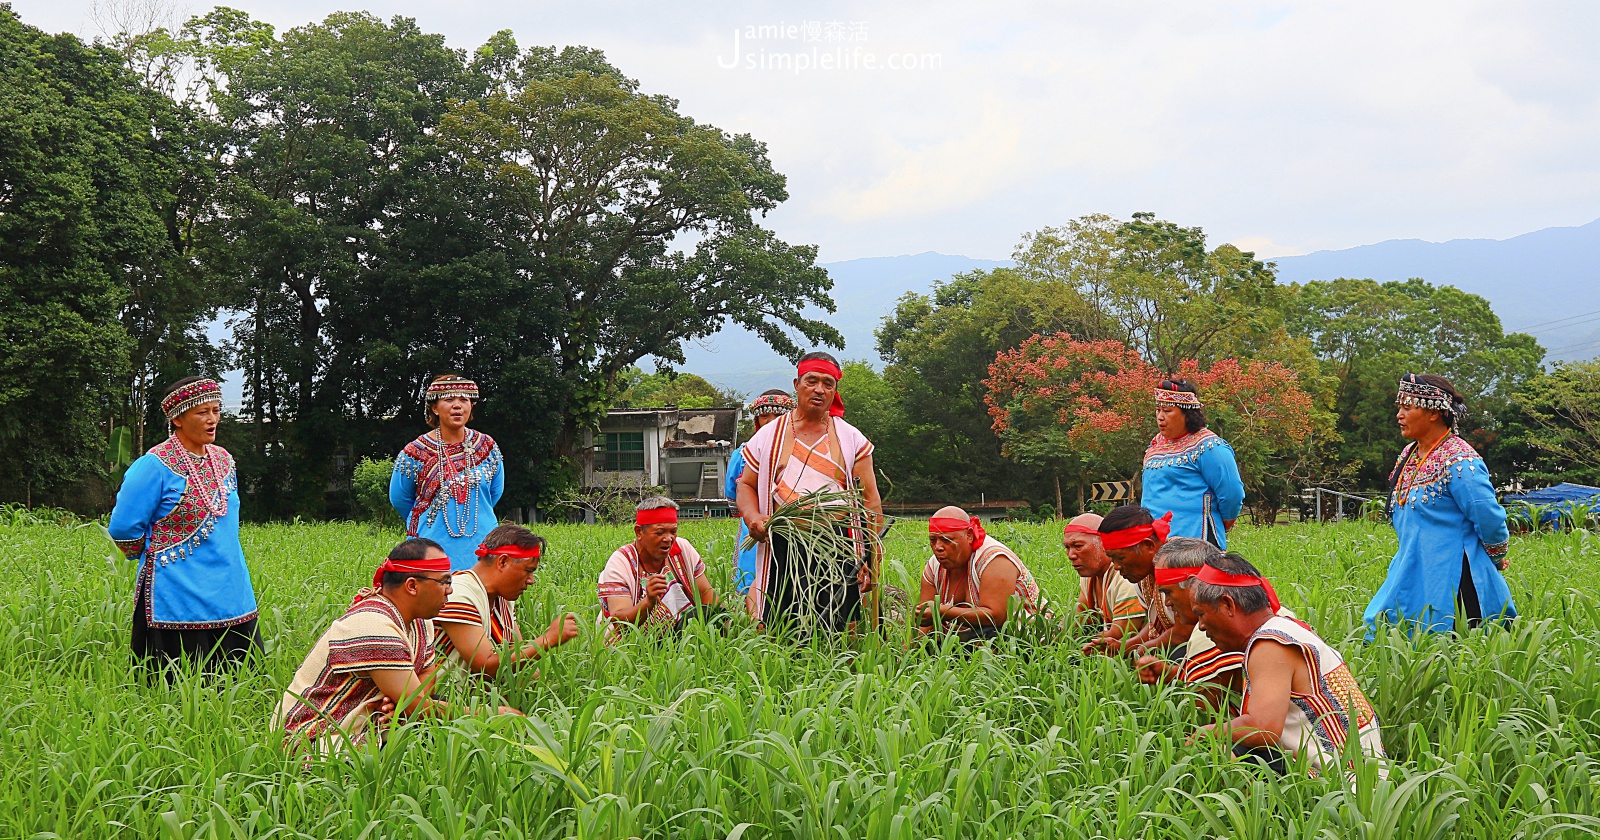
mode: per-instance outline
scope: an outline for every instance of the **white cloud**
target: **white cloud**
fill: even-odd
[[[699,4],[486,2],[442,5],[411,0],[378,0],[364,4],[378,15],[406,14],[469,50],[497,29],[511,28],[521,43],[582,43],[600,48],[650,91],[671,94],[695,118],[767,141],[793,197],[768,220],[787,239],[821,244],[824,260],[931,250],[1003,258],[1022,232],[1091,212],[1151,211],[1272,255],[1406,237],[1506,236],[1550,225],[1584,223],[1600,213],[1600,91],[1591,83],[1600,73],[1600,7],[1584,0],[1511,4],[1483,2],[1152,2]],[[866,23],[865,49],[878,54],[938,55],[937,70],[721,70],[737,26],[808,20]],[[51,29],[86,29],[88,0],[12,0],[25,21]],[[239,5],[282,27],[310,21],[348,4],[307,0],[260,0]]]

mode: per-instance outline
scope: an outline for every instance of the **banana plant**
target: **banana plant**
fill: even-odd
[[[113,427],[108,434],[105,456],[107,474],[113,491],[119,489],[125,473],[133,461],[131,429],[124,427]]]

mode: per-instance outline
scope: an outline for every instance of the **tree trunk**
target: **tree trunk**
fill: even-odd
[[[1059,474],[1054,475],[1055,503],[1055,519],[1059,521],[1063,518],[1062,514],[1063,500],[1060,481]]]

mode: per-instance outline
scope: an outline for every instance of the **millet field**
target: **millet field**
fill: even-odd
[[[0,766],[0,837],[259,838],[1044,838],[1547,838],[1600,836],[1600,541],[1585,532],[1514,537],[1509,577],[1522,618],[1511,628],[1413,642],[1397,632],[1363,646],[1359,612],[1382,578],[1395,541],[1387,525],[1240,527],[1231,545],[1266,571],[1287,604],[1341,650],[1377,708],[1393,765],[1385,781],[1369,763],[1345,778],[1274,777],[1231,760],[1219,744],[1183,745],[1196,725],[1209,721],[1183,689],[1144,687],[1125,663],[1081,656],[1075,628],[1041,639],[1008,639],[976,652],[908,645],[909,627],[891,627],[884,638],[794,646],[737,624],[727,632],[702,626],[680,638],[632,641],[608,650],[594,630],[596,576],[608,553],[632,537],[625,527],[538,526],[552,544],[533,587],[517,606],[525,629],[537,634],[559,611],[576,611],[585,621],[580,639],[490,685],[451,689],[455,699],[479,705],[497,698],[528,715],[419,722],[393,730],[385,747],[313,762],[284,751],[268,717],[308,646],[344,608],[400,534],[355,524],[247,526],[242,537],[260,603],[266,658],[230,677],[151,680],[134,670],[127,643],[134,565],[121,559],[98,525],[60,526],[20,518],[0,524]],[[1059,607],[1069,608],[1078,584],[1052,525],[996,524],[990,532],[1015,548]],[[913,592],[928,547],[918,522],[904,522],[888,538],[888,580]],[[703,550],[720,591],[728,590],[734,523],[688,522],[682,533]]]

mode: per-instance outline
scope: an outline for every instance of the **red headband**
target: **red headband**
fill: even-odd
[[[1197,579],[1203,583],[1227,587],[1236,587],[1241,588],[1258,586],[1263,588],[1267,595],[1271,609],[1275,613],[1280,609],[1280,602],[1273,588],[1268,581],[1259,576],[1231,574],[1223,571],[1208,563],[1199,569]]]
[[[842,379],[842,371],[840,367],[824,359],[810,359],[799,362],[797,369],[797,378],[802,378],[808,373],[821,373],[833,377],[837,382]],[[836,390],[832,405],[828,409],[830,415],[837,417],[844,417],[845,411],[842,400]]]
[[[645,510],[636,511],[636,525],[640,526],[658,524],[676,524],[678,520],[678,511],[670,506]]]
[[[1158,546],[1165,543],[1167,537],[1170,532],[1172,512],[1168,511],[1165,515],[1146,525],[1135,526],[1111,532],[1100,532],[1103,548],[1110,550],[1129,548],[1154,537]]]
[[[1082,525],[1067,524],[1063,529],[1063,536],[1076,533],[1096,536],[1100,536],[1100,532],[1097,529]]]
[[[431,572],[449,572],[451,568],[451,560],[446,556],[441,557],[408,560],[386,559],[374,572],[373,587],[381,587],[383,575],[388,572],[394,572],[412,574]]]
[[[986,533],[977,517],[972,517],[968,520],[964,520],[947,517],[932,517],[929,522],[929,534],[962,532],[970,529],[974,534],[973,549],[975,550],[981,547],[986,538]]]
[[[1201,567],[1169,568],[1158,568],[1154,568],[1154,578],[1157,586],[1172,586],[1197,575]]]
[[[542,552],[541,546],[537,544],[527,548],[520,547],[513,545],[502,546],[491,549],[481,543],[474,553],[480,558],[484,558],[497,555],[515,559],[540,559]]]

